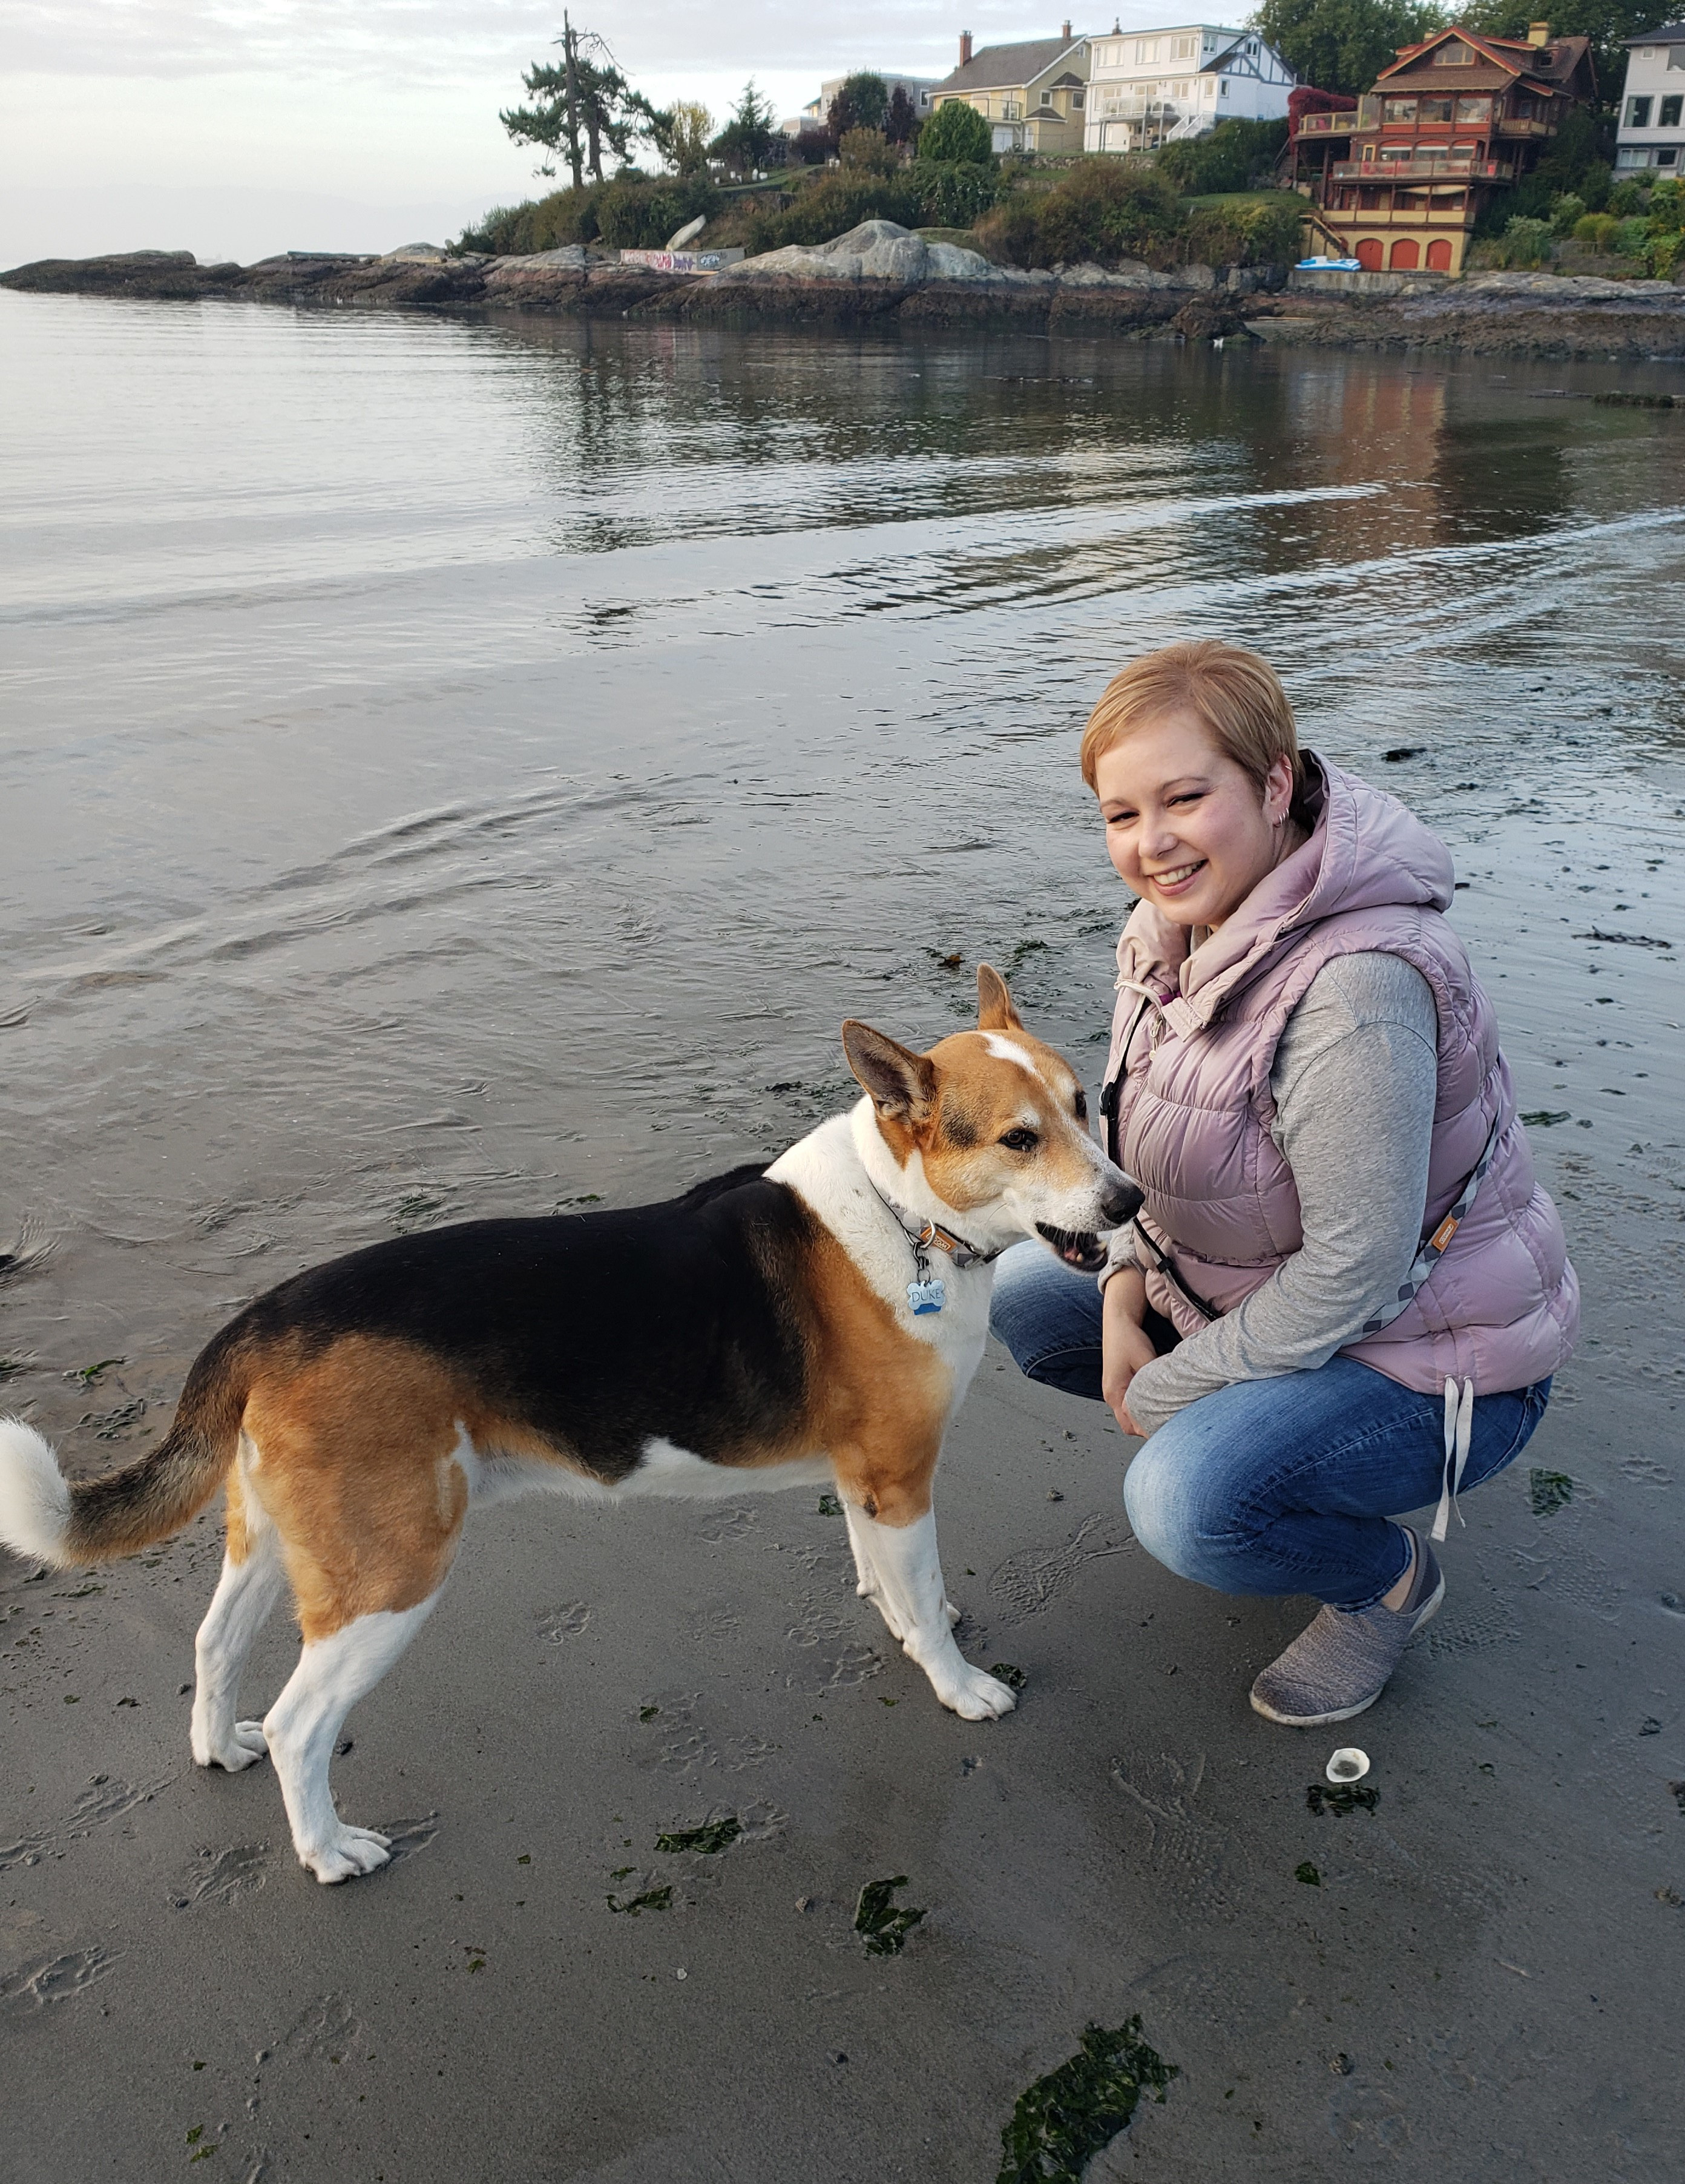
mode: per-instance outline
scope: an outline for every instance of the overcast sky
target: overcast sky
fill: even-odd
[[[0,0],[0,261],[153,247],[192,248],[202,259],[253,259],[287,247],[378,250],[414,240],[446,240],[490,204],[539,192],[531,154],[509,143],[498,110],[520,99],[521,68],[549,53],[561,10],[529,0]],[[816,95],[820,79],[864,65],[939,76],[954,66],[962,25],[983,42],[1057,35],[1060,20],[994,0],[937,5],[931,0],[857,0],[834,13],[741,0],[584,0],[581,25],[603,34],[628,75],[655,101],[698,97],[720,118],[751,74],[783,117]],[[1161,20],[1161,10],[1124,7],[1129,25]]]

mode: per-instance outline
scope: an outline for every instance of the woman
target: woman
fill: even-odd
[[[1139,899],[1120,940],[1117,1006],[1102,1105],[1110,1153],[1147,1194],[1141,1217],[1116,1237],[1098,1291],[1032,1244],[1007,1254],[998,1273],[993,1325],[1028,1376],[1109,1404],[1126,1432],[1146,1437],[1126,1477],[1125,1503],[1141,1544],[1173,1570],[1225,1593],[1315,1596],[1322,1611],[1252,1685],[1252,1706],[1271,1721],[1305,1727],[1345,1719],[1371,1706],[1445,1591],[1435,1552],[1457,1496],[1505,1468],[1530,1439],[1577,1330],[1577,1287],[1554,1205],[1536,1183],[1491,1006],[1443,913],[1452,900],[1452,863],[1443,844],[1392,798],[1299,747],[1290,705],[1274,671],[1255,654],[1205,639],[1137,659],[1109,683],[1087,725],[1081,756],[1116,870]],[[1431,1540],[1395,1518],[1438,1502]]]

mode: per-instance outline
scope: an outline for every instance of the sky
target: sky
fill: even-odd
[[[498,109],[520,102],[522,68],[552,55],[561,8],[521,0],[0,0],[0,264],[143,248],[190,249],[203,262],[255,259],[285,248],[380,251],[417,241],[447,242],[488,207],[543,192],[531,151],[512,145],[498,121]],[[1058,0],[1045,20],[1004,1],[859,0],[833,16],[760,0],[582,0],[579,26],[601,33],[632,81],[657,103],[698,98],[721,120],[751,75],[782,118],[816,96],[821,80],[865,66],[940,77],[955,66],[962,25],[982,43],[1058,34]],[[1121,10],[1128,26],[1160,20],[1160,12],[1138,5]]]

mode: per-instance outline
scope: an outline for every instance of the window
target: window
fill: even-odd
[[[1160,41],[1155,38],[1137,40],[1135,45],[1135,59],[1137,64],[1154,64],[1159,60]]]
[[[1389,162],[1410,161],[1414,156],[1414,148],[1407,144],[1387,145],[1382,148],[1381,157],[1383,161]]]
[[[1633,97],[1627,101],[1627,126],[1634,129],[1647,129],[1650,125],[1652,99],[1648,97]]]
[[[1084,92],[1079,89],[1073,89],[1070,95],[1070,103],[1073,111],[1082,109],[1084,103]]]
[[[1458,98],[1455,102],[1454,120],[1460,125],[1486,122],[1490,118],[1491,103],[1488,98],[1467,96]]]
[[[1658,125],[1663,129],[1680,126],[1682,114],[1682,104],[1685,100],[1681,95],[1671,95],[1660,98],[1658,114]]]
[[[1185,101],[1190,98],[1192,91],[1192,80],[1183,79],[1176,81],[1171,86],[1171,95],[1179,101]]]
[[[1438,98],[1424,98],[1418,101],[1418,120],[1423,123],[1449,123],[1452,118],[1453,100],[1449,97]]]
[[[1197,48],[1197,41],[1193,36],[1186,36],[1175,37],[1171,42],[1171,58],[1176,61],[1193,57]]]
[[[1677,147],[1667,147],[1658,149],[1655,155],[1655,163],[1658,168],[1676,166],[1677,159]]]
[[[1460,41],[1454,40],[1439,47],[1434,56],[1434,65],[1471,65],[1476,57],[1473,49]]]
[[[1476,155],[1477,147],[1473,142],[1458,142],[1449,147],[1450,156],[1454,159],[1472,160]]]
[[[1685,70],[1685,44],[1677,44],[1668,47],[1667,66],[1669,70]]]
[[[1416,120],[1418,102],[1415,98],[1387,98],[1383,103],[1384,119],[1388,123],[1413,123]]]

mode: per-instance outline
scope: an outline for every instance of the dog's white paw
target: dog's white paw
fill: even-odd
[[[374,1872],[388,1862],[391,1853],[390,1840],[377,1831],[342,1825],[332,1840],[315,1848],[299,1851],[300,1860],[321,1884],[329,1885]]]
[[[260,1723],[250,1720],[235,1723],[229,1730],[214,1739],[195,1734],[192,1739],[192,1755],[197,1765],[217,1766],[230,1773],[240,1771],[267,1757],[268,1744]]]
[[[987,1672],[962,1662],[956,1674],[931,1680],[942,1704],[969,1721],[997,1719],[1016,1708],[1016,1698],[1011,1689]]]
[[[943,1610],[951,1626],[957,1625],[962,1616],[962,1610],[950,1601],[944,1599]]]

